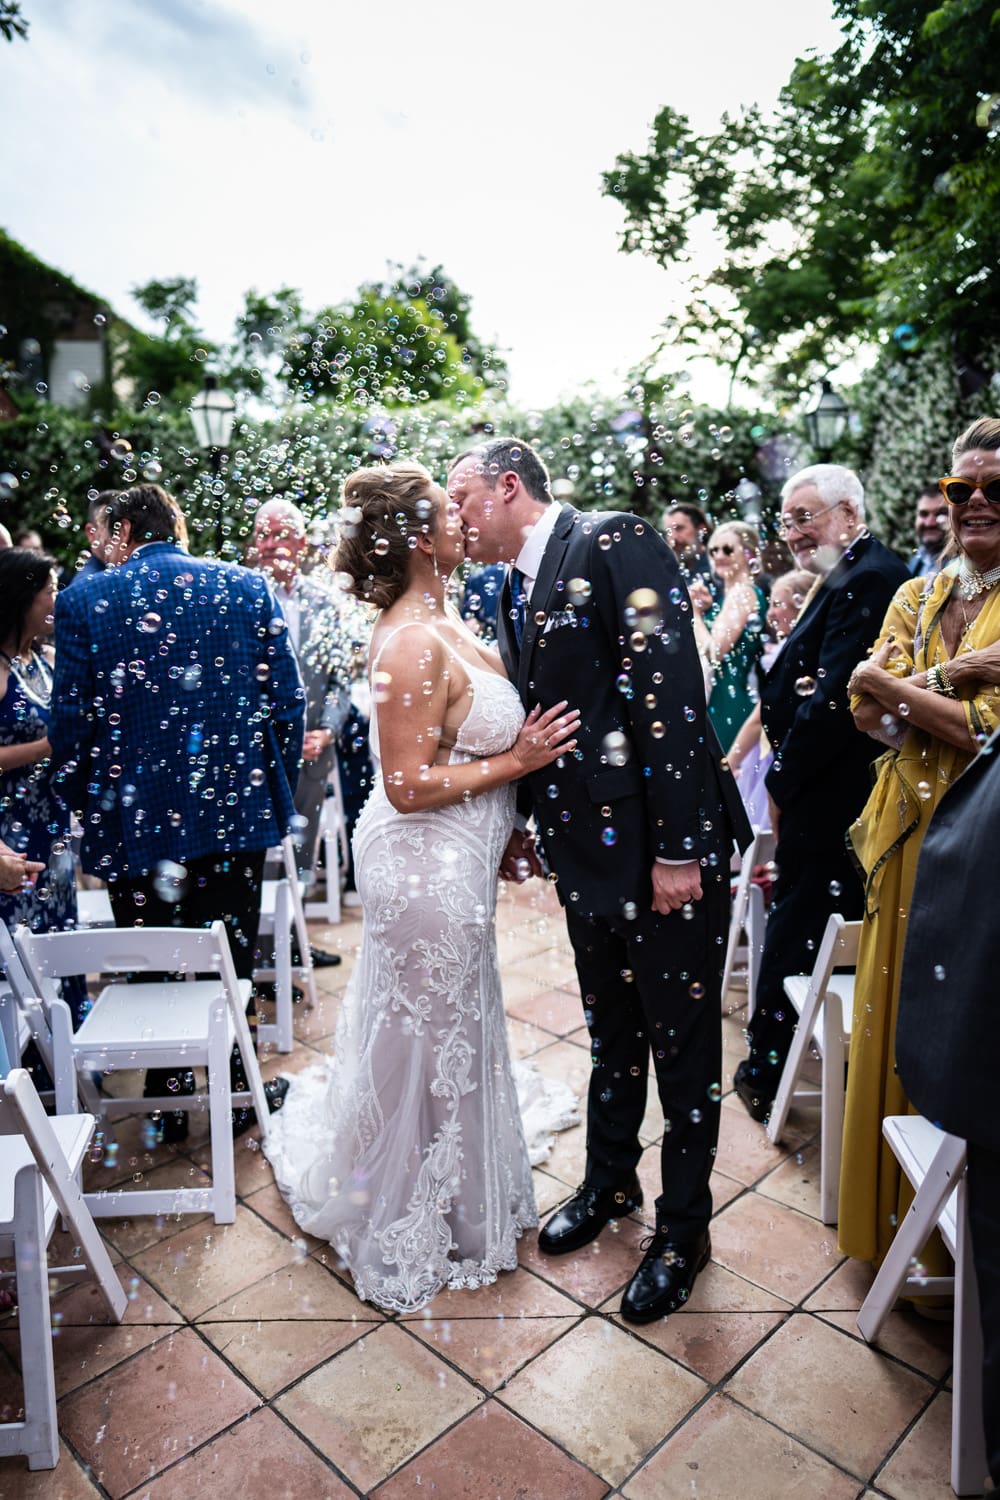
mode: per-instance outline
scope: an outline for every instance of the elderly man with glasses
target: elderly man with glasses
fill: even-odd
[[[755,1012],[748,1026],[750,1056],[738,1066],[734,1081],[737,1093],[754,1120],[767,1120],[794,1031],[795,1019],[784,997],[785,976],[810,972],[827,919],[836,910],[852,920],[862,914],[862,886],[847,853],[845,834],[867,800],[871,785],[870,764],[880,750],[875,740],[857,731],[849,707],[848,681],[854,668],[875,639],[889,602],[907,575],[906,565],[870,533],[864,523],[864,489],[857,475],[840,465],[818,464],[791,476],[782,493],[780,535],[786,539],[798,566],[817,573],[817,580],[761,689],[761,719],[775,756],[766,783],[775,835],[777,876],[758,980]]]

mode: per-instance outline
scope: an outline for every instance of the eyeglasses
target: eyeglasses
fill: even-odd
[[[721,554],[728,556],[734,555],[738,549],[733,544],[720,544],[716,546],[709,546],[707,550],[710,556],[714,556]]]
[[[978,489],[991,504],[1000,505],[1000,474],[973,481],[953,476],[947,476],[938,480],[938,487],[950,505],[959,506],[966,504]]]
[[[782,539],[786,539],[793,530],[802,532],[818,519],[836,509],[843,502],[839,501],[814,511],[802,511],[790,513],[788,517],[782,519],[777,528],[777,534]]]

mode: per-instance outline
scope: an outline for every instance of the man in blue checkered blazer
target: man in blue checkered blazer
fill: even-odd
[[[176,543],[177,506],[158,486],[142,484],[120,493],[110,504],[102,522],[108,567],[59,596],[55,617],[56,658],[50,735],[53,763],[67,799],[83,822],[83,868],[107,881],[116,924],[201,926],[219,917],[227,921],[237,973],[248,978],[253,967],[264,853],[289,831],[302,745],[305,703],[300,676],[283,617],[265,578],[242,567],[190,555]]]

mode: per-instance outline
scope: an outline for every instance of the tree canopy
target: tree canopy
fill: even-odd
[[[950,348],[959,379],[975,385],[979,363],[1000,337],[1000,300],[995,291],[1000,238],[1000,94],[991,94],[984,62],[1000,37],[1000,14],[993,0],[945,0],[932,11],[920,0],[834,0],[844,39],[832,56],[798,58],[773,118],[756,108],[723,119],[718,131],[698,137],[685,117],[667,105],[657,115],[646,152],[624,152],[604,178],[604,191],[621,202],[626,216],[621,248],[647,254],[665,266],[689,262],[693,226],[700,221],[713,227],[721,252],[714,268],[696,280],[678,335],[748,378],[767,365],[782,392],[836,363],[862,341],[894,342],[905,353],[936,339]]]

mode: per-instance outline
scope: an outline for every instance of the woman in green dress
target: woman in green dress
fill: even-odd
[[[734,521],[719,526],[709,539],[708,550],[713,568],[723,584],[723,598],[714,604],[706,587],[695,582],[690,589],[698,647],[711,669],[712,683],[709,699],[709,715],[724,751],[728,750],[756,703],[749,684],[750,675],[761,654],[763,630],[767,605],[766,596],[753,580],[760,569],[758,533],[746,523]]]

